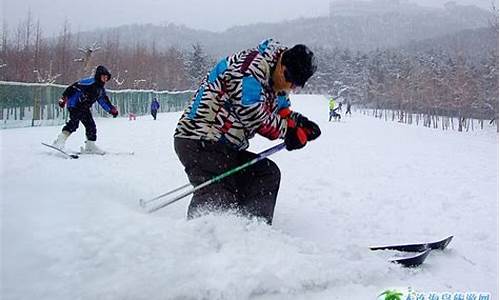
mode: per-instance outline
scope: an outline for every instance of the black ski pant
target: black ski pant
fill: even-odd
[[[214,211],[235,210],[243,214],[262,218],[271,226],[281,177],[280,171],[277,165],[269,159],[264,159],[240,171],[195,192],[190,203],[187,215],[189,219]],[[257,154],[247,151],[239,151],[221,143],[181,138],[174,138],[174,147],[192,185],[196,186],[214,177],[243,164],[257,157]]]
[[[330,122],[332,118],[337,119],[341,120],[339,119],[341,119],[341,115],[336,112],[336,110],[330,110],[329,119]]]
[[[97,134],[96,126],[95,122],[92,116],[90,109],[74,108],[68,108],[69,114],[69,119],[65,126],[63,127],[62,131],[67,131],[71,133],[75,132],[79,126],[79,122],[82,122],[86,130],[86,136],[89,141],[96,141]]]
[[[151,113],[151,114],[153,117],[155,121],[157,116],[157,111],[156,110],[152,110]]]

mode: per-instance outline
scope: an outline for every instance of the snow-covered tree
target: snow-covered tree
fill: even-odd
[[[203,77],[206,76],[208,72],[211,65],[208,57],[205,53],[202,46],[197,42],[196,44],[192,45],[192,52],[188,56],[186,63],[187,71],[188,75],[193,87],[200,83]]]

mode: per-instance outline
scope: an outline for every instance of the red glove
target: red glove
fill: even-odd
[[[306,132],[308,141],[311,141],[316,139],[317,138],[321,135],[321,131],[318,125],[315,123],[311,121],[306,118],[306,119],[301,125],[301,129],[302,127],[305,131]]]
[[[300,127],[288,127],[287,130],[284,141],[285,141],[286,149],[290,151],[302,148],[306,145],[308,138],[307,140],[307,135],[304,129]]]
[[[303,128],[299,126],[297,121],[297,117],[302,115],[294,112],[287,108],[285,108],[279,111],[279,115],[283,118],[287,120],[287,130],[284,141],[285,141],[286,149],[290,151],[302,148],[305,146],[308,140],[307,135]]]
[[[58,104],[60,108],[64,108],[65,106],[67,101],[67,97],[64,96],[62,97],[58,100]]]
[[[110,115],[111,113],[114,119],[115,118],[118,116],[118,109],[117,111],[116,107],[113,106],[110,111]]]
[[[283,118],[287,119],[288,127],[287,132],[285,138],[285,143],[288,150],[300,149],[306,145],[307,141],[311,141],[317,138],[321,135],[321,130],[317,124],[309,120],[304,116],[300,113],[294,112],[287,108],[286,108],[279,111],[279,115]]]

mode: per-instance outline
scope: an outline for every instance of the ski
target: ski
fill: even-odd
[[[431,251],[432,249],[429,248],[422,252],[418,253],[418,254],[407,257],[400,257],[389,259],[390,262],[400,264],[405,267],[409,267],[408,268],[420,266],[425,260]]]
[[[132,155],[136,154],[132,151],[128,152],[112,152],[104,151],[104,153],[92,153],[86,152],[81,148],[79,152],[75,152],[75,154],[80,155],[118,155],[116,156],[123,155]]]
[[[57,151],[62,154],[67,158],[73,159],[77,159],[80,157],[76,154],[72,154],[68,153],[63,150],[49,144],[48,144],[41,142],[41,144],[47,147]]]
[[[132,151],[128,152],[105,152],[105,154],[114,155],[132,155],[136,154]]]
[[[427,243],[403,244],[398,245],[376,246],[370,247],[370,250],[374,251],[377,250],[393,250],[405,252],[423,252],[427,250],[442,250],[446,248],[449,244],[453,238],[453,235],[439,241]]]

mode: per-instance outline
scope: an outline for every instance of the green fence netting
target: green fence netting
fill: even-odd
[[[62,85],[38,83],[25,83],[0,81],[0,128],[7,128],[32,126],[55,125],[63,124],[68,119],[68,113],[66,109],[60,109],[57,103],[63,92],[66,86]],[[159,112],[181,111],[185,107],[195,91],[189,90],[177,92],[145,90],[132,90],[106,90],[112,102],[118,109],[121,116],[127,116],[132,113],[138,116],[150,113],[150,105],[153,98],[156,97],[160,104]],[[92,109],[95,117],[110,117],[97,103]]]

